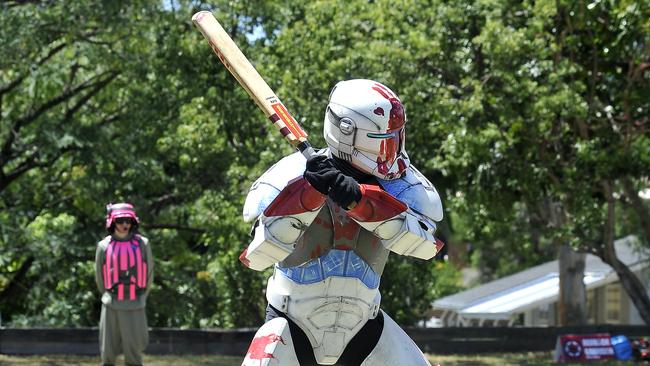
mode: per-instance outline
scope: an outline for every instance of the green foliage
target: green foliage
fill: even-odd
[[[187,327],[221,327],[258,326],[263,319],[266,274],[245,269],[236,258],[251,238],[240,214],[246,191],[262,172],[291,150],[215,57],[190,20],[196,1],[80,2],[5,2],[0,5],[0,310],[4,322],[25,325],[95,325],[100,311],[92,273],[95,243],[103,237],[104,204],[124,200],[135,204],[143,224],[140,231],[150,238],[156,262],[155,280],[149,301],[149,321],[152,326]],[[323,147],[322,119],[329,91],[338,79],[369,78],[385,83],[398,92],[408,111],[407,146],[413,164],[437,186],[447,211],[441,228],[452,247],[472,243],[477,253],[472,260],[490,277],[506,274],[554,257],[553,243],[561,241],[599,242],[607,206],[601,183],[610,181],[618,198],[617,234],[640,233],[646,223],[621,188],[626,181],[637,191],[646,185],[650,148],[647,132],[649,107],[648,1],[543,2],[478,0],[467,2],[423,1],[216,1],[206,9],[212,10],[307,131],[313,144]],[[459,285],[458,269],[449,263],[415,260],[392,255],[382,278],[383,307],[404,325],[419,321],[433,299],[455,291]]]

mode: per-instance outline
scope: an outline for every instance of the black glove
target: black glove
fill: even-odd
[[[361,198],[361,191],[359,185],[353,178],[342,173],[339,169],[335,167],[332,160],[324,155],[311,156],[307,161],[306,168],[304,174],[304,178],[319,192],[327,195],[342,208],[346,209],[354,202],[358,202]]]

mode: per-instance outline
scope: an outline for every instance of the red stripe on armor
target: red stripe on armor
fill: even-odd
[[[364,184],[360,184],[362,197],[358,204],[352,209],[347,212],[349,216],[361,222],[371,222],[384,221],[394,217],[405,211],[408,207],[403,203],[384,191],[379,186]]]
[[[120,251],[119,255],[120,263],[120,270],[126,270],[128,269],[127,256],[128,254],[127,243],[121,242],[120,245]]]
[[[119,284],[118,287],[118,301],[120,301],[124,300],[124,286],[123,284]]]
[[[143,267],[141,251],[140,247],[138,246],[135,251],[137,266],[137,285],[141,288],[143,288]]]
[[[314,211],[322,206],[325,202],[326,196],[317,191],[302,177],[298,177],[290,182],[280,193],[264,211],[264,216],[280,216],[291,215]]]
[[[148,272],[147,271],[147,264],[145,263],[142,264],[143,268],[143,275],[142,288],[145,288],[147,285]]]
[[[117,283],[118,281],[118,274],[119,270],[118,263],[118,255],[119,247],[118,247],[116,242],[112,242],[113,248],[114,246],[112,253],[111,264],[113,277],[112,282],[113,285]]]
[[[107,269],[107,265],[108,264],[104,263],[103,268],[103,285],[105,289],[110,289],[110,279],[108,278]]]
[[[136,296],[136,289],[135,278],[133,277],[131,277],[131,283],[129,286],[129,294],[130,300],[135,300]]]
[[[107,247],[105,263],[106,265],[106,275],[105,280],[107,283],[107,288],[111,288],[113,282],[111,278],[112,258],[112,254],[114,249],[113,246],[113,242],[111,241]]]
[[[128,251],[129,262],[128,266],[131,267],[135,266],[135,260],[134,253],[132,245],[133,245],[133,242],[129,242],[131,243],[125,245]]]

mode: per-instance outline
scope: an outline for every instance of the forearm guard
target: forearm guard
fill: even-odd
[[[349,216],[359,223],[365,229],[371,232],[382,240],[383,245],[388,249],[398,254],[411,256],[424,259],[431,259],[444,245],[434,237],[436,226],[433,220],[410,209],[406,205],[378,187],[373,185],[361,184],[362,198],[354,208],[348,211]]]
[[[326,197],[317,191],[303,178],[299,177],[289,183],[258,218],[255,223],[253,240],[248,247],[241,254],[239,258],[242,263],[248,267],[259,271],[263,270],[274,264],[283,260],[293,251],[296,243],[316,217],[325,202]]]

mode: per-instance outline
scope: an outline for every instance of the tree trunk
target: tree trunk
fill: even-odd
[[[618,258],[615,253],[613,243],[607,243],[606,249],[600,258],[614,269],[618,276],[621,284],[642,318],[646,324],[650,326],[650,298],[645,287],[639,278],[622,262]]]
[[[599,256],[603,261],[611,266],[617,274],[622,285],[628,295],[635,306],[641,317],[647,325],[650,325],[650,298],[646,289],[640,280],[630,269],[627,265],[619,260],[616,253],[614,245],[615,202],[611,182],[605,180],[602,185],[605,196],[607,200],[607,218],[604,229],[603,236],[603,250],[598,252]],[[628,185],[626,189],[627,193],[631,190],[630,183],[623,183]]]
[[[585,325],[587,320],[586,307],[586,288],[583,281],[585,266],[585,254],[576,252],[568,245],[560,245],[558,253],[560,277],[560,290],[558,306],[559,314],[559,326],[568,326]]]
[[[17,296],[21,293],[25,291],[25,284],[22,283],[34,262],[35,258],[33,256],[29,256],[21,265],[5,288],[0,291],[0,304],[7,304],[9,300]]]

